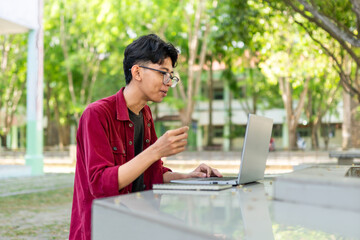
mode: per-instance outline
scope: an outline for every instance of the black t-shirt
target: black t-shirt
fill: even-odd
[[[132,122],[134,126],[134,141],[133,139],[135,156],[142,152],[143,148],[143,147],[144,125],[142,112],[140,111],[139,115],[137,115],[130,110],[128,108],[129,116],[129,117]],[[145,189],[143,177],[142,173],[138,178],[134,180],[132,187],[132,192],[142,191]]]

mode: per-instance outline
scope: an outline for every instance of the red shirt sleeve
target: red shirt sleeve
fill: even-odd
[[[82,156],[84,157],[83,161],[85,165],[90,192],[95,198],[111,196],[119,194],[118,181],[118,166],[115,165],[112,149],[108,139],[107,132],[108,127],[104,117],[104,113],[99,113],[98,109],[88,108],[83,113],[79,126],[78,140],[81,147],[80,147],[83,152]]]

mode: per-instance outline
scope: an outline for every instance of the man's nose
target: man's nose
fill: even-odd
[[[168,79],[170,80],[165,84],[163,84],[169,87],[171,87],[172,83],[172,79]]]

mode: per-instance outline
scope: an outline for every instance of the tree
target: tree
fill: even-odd
[[[45,70],[47,123],[55,125],[61,142],[65,145],[68,134],[69,125],[76,123],[85,106],[95,100],[115,93],[120,87],[125,85],[122,64],[124,48],[140,35],[155,33],[164,39],[173,43],[181,51],[177,71],[181,78],[181,82],[164,100],[171,106],[177,109],[183,125],[189,125],[196,102],[200,97],[200,86],[207,55],[214,60],[226,63],[226,70],[223,75],[224,83],[230,85],[233,94],[239,98],[246,111],[255,113],[260,107],[267,108],[279,104],[279,78],[286,76],[292,85],[294,101],[298,101],[302,89],[301,80],[308,79],[309,74],[303,69],[304,76],[301,76],[299,68],[294,79],[288,70],[286,75],[278,76],[277,81],[269,81],[264,77],[259,64],[264,62],[278,51],[285,53],[287,49],[292,49],[279,37],[282,48],[268,50],[269,39],[272,46],[276,46],[271,34],[278,33],[271,23],[278,21],[275,15],[284,13],[274,12],[261,2],[223,0],[225,1],[205,0],[192,1],[186,0],[129,0],[119,1],[81,0],[74,2],[67,0],[47,2],[45,13]],[[303,43],[295,43],[295,50],[288,56],[299,57],[298,49]],[[287,37],[285,29],[290,23],[285,21],[281,24],[284,29],[283,36]],[[49,128],[46,134],[50,135],[55,132]],[[293,16],[294,22],[299,20]],[[171,15],[171,26],[169,19]]]
[[[64,65],[68,82],[68,87],[72,104],[75,109],[74,114],[77,124],[80,118],[79,111],[76,107],[80,106],[80,109],[89,104],[92,99],[93,88],[98,76],[101,62],[107,57],[107,42],[101,39],[107,36],[106,25],[108,19],[105,17],[106,11],[110,8],[109,4],[97,1],[78,1],[74,3],[70,3],[66,4],[65,0],[60,5],[60,43],[64,59]],[[90,19],[94,19],[93,24],[88,24]],[[79,76],[75,80],[73,76],[78,74]],[[95,27],[97,31],[92,31]]]
[[[302,26],[306,30],[316,43],[320,45],[328,56],[333,59],[336,65],[336,69],[340,77],[340,83],[345,91],[349,93],[352,97],[356,97],[358,105],[360,102],[360,82],[358,74],[360,65],[360,55],[357,49],[360,45],[359,35],[360,25],[360,4],[357,0],[343,1],[336,1],[326,2],[318,0],[313,1],[303,0],[283,0],[284,5],[280,8],[293,10],[293,14],[297,19],[295,22]],[[346,119],[343,123],[343,148],[348,148],[352,145],[356,147],[360,146],[359,134],[360,125],[357,107],[351,99],[347,100],[344,94],[344,104],[350,103],[344,106],[344,112],[350,113],[349,117],[344,115],[344,119],[348,117],[352,120],[348,121]],[[313,34],[319,27],[331,39],[336,41],[347,54],[336,54],[337,50],[329,47],[327,43],[319,40],[318,35]],[[353,61],[344,61],[344,55],[348,55]],[[279,7],[277,4],[267,0],[272,7]],[[296,17],[296,13],[302,16],[302,18]],[[355,130],[350,132],[349,128]],[[350,139],[353,139],[352,144]]]
[[[24,91],[26,83],[26,70],[27,34],[15,34],[13,35],[0,35],[0,101],[0,130],[1,144],[5,147],[7,146],[6,137],[14,123],[15,114],[17,113],[20,102],[25,91]]]
[[[317,51],[311,47],[312,39],[308,36],[304,35],[304,30],[296,25],[290,26],[287,24],[292,21],[292,17],[286,15],[286,12],[282,12],[283,15],[278,15],[272,18],[272,24],[277,27],[265,33],[264,38],[267,39],[268,44],[264,46],[263,53],[265,59],[259,64],[263,72],[273,84],[278,84],[286,112],[286,119],[288,128],[289,144],[289,149],[297,149],[297,128],[304,106],[309,86],[309,82],[315,78],[316,69],[318,64],[318,56]]]
[[[234,1],[226,0],[220,2],[215,10],[214,22],[214,27],[215,31],[211,31],[209,43],[209,52],[211,52],[211,57],[225,65],[225,69],[222,72],[221,79],[226,89],[230,88],[230,94],[236,99],[238,99],[243,109],[247,113],[256,113],[259,107],[264,108],[269,107],[263,102],[268,102],[272,95],[267,90],[268,85],[258,66],[259,60],[258,55],[261,44],[255,40],[256,35],[261,35],[265,29],[264,24],[267,20],[268,16],[263,10],[263,4],[251,1]],[[225,107],[227,111],[227,119],[225,127],[230,134],[225,134],[224,137],[229,138],[231,147],[231,139],[239,135],[231,121],[231,99]]]
[[[282,0],[286,4],[308,21],[308,23],[314,24],[322,29],[326,32],[341,45],[342,48],[349,54],[356,64],[358,70],[360,63],[360,56],[356,49],[356,48],[360,47],[360,41],[358,37],[360,28],[360,4],[357,0],[343,1],[338,1],[326,2],[318,0],[314,1],[300,0]],[[344,89],[353,95],[357,96],[359,103],[360,101],[360,87],[359,80],[357,76],[347,74],[340,62],[337,62],[339,74],[341,75],[341,83]],[[333,56],[334,60],[337,61],[336,56]],[[329,48],[329,54],[331,52]]]
[[[268,19],[268,15],[263,12],[263,4],[250,1],[222,1],[219,6],[216,12],[216,23],[217,31],[212,34],[213,53],[217,58],[217,60],[225,63],[227,69],[224,72],[223,76],[235,97],[239,98],[244,111],[248,113],[256,113],[258,104],[260,104],[266,95],[261,92],[265,89],[265,79],[259,70],[259,49],[262,44],[256,36],[262,34],[265,30],[264,24]]]
[[[323,61],[324,66],[319,69],[319,73],[310,83],[305,110],[308,121],[308,124],[311,128],[311,139],[312,149],[317,150],[319,149],[319,139],[318,134],[319,130],[322,130],[322,135],[324,139],[325,145],[325,149],[329,148],[328,147],[329,137],[329,133],[321,129],[321,127],[325,114],[333,111],[339,98],[338,94],[339,90],[338,77],[335,71],[330,71],[334,69],[333,68],[332,63],[328,61]]]
[[[189,125],[192,120],[192,114],[194,110],[195,102],[194,96],[198,95],[200,84],[202,71],[205,64],[205,60],[207,49],[208,39],[211,26],[211,20],[209,15],[205,15],[208,1],[200,0],[194,3],[188,2],[187,6],[188,10],[184,12],[185,18],[187,25],[188,44],[187,65],[186,87],[185,89],[185,84],[180,84],[178,89],[179,91],[179,95],[184,103],[183,107],[179,109],[182,125]],[[193,9],[195,13],[191,13]]]
[[[119,65],[119,54],[123,52],[125,43],[119,40],[119,33],[124,28],[118,20],[118,1],[109,1],[105,2],[96,0],[71,2],[66,0],[54,2],[46,2],[45,7],[45,34],[45,81],[46,85],[45,92],[47,101],[46,106],[48,125],[47,138],[52,138],[53,129],[57,129],[58,142],[61,146],[69,144],[69,129],[71,124],[76,125],[83,110],[90,102],[114,93],[114,89],[119,89],[119,77],[123,76],[121,63]],[[96,84],[99,78],[103,80],[100,84]]]
[[[208,98],[209,102],[208,107],[208,115],[209,121],[208,126],[207,145],[208,146],[213,146],[213,84],[214,80],[213,65],[213,60],[211,56],[209,56],[209,66],[208,64],[209,71],[209,75],[207,83],[208,89]]]

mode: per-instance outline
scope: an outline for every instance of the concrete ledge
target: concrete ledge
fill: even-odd
[[[22,165],[0,165],[0,179],[8,178],[13,177],[26,177],[31,176],[31,168],[30,166]]]
[[[313,166],[308,168],[307,168],[277,177],[274,182],[274,196],[275,200],[319,206],[329,208],[360,211],[360,177],[346,177],[351,167],[349,166]]]

